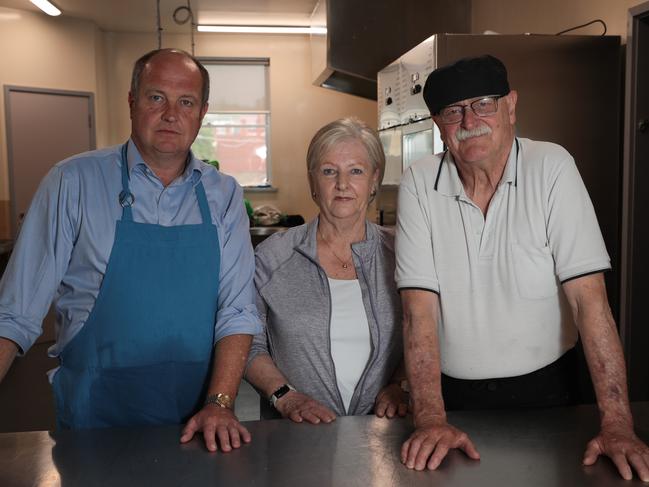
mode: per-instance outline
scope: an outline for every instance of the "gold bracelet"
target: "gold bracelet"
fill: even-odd
[[[233,409],[234,401],[230,396],[224,393],[219,393],[213,394],[207,396],[204,403],[204,407],[206,405],[213,404],[223,408]]]

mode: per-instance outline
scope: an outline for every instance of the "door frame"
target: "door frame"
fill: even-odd
[[[7,163],[10,203],[11,232],[12,238],[16,239],[18,228],[18,219],[15,194],[15,186],[13,178],[13,161],[14,157],[13,152],[11,118],[11,92],[17,92],[67,96],[87,98],[89,106],[89,128],[90,135],[89,146],[90,150],[96,149],[95,117],[94,100],[94,93],[90,92],[28,87],[13,85],[4,85],[5,119],[7,150]]]
[[[641,181],[636,181],[636,163],[636,127],[638,123],[636,108],[638,86],[637,71],[639,52],[639,40],[637,34],[641,23],[649,22],[649,1],[628,9],[627,26],[625,89],[623,172],[622,182],[621,263],[620,300],[620,318],[619,329],[625,353],[630,393],[632,400],[649,400],[649,363],[646,352],[649,341],[649,330],[644,329],[638,318],[633,316],[633,309],[639,304],[634,301],[644,300],[642,293],[648,289],[645,284],[641,290],[634,285],[633,272],[644,272],[635,266],[634,255],[641,251],[635,239],[636,212],[645,202],[649,203],[649,198],[643,189]]]

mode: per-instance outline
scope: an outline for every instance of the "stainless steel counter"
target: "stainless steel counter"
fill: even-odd
[[[601,459],[593,467],[582,467],[581,460],[585,444],[597,430],[598,416],[593,405],[526,412],[468,412],[449,414],[451,421],[471,435],[483,458],[478,462],[468,460],[461,452],[452,452],[437,472],[415,472],[407,469],[398,461],[401,444],[411,430],[411,421],[378,419],[372,416],[338,418],[332,425],[295,424],[287,420],[258,421],[245,423],[253,435],[253,442],[230,454],[208,453],[197,438],[187,445],[178,444],[180,428],[175,426],[133,430],[119,429],[55,433],[41,432],[0,434],[0,483],[3,487],[26,486],[249,486],[445,486],[598,487],[644,485],[638,479],[628,483],[620,478],[609,460]],[[638,434],[645,440],[649,440],[649,403],[634,404]]]

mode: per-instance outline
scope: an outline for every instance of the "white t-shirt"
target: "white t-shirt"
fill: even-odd
[[[371,342],[369,326],[362,298],[361,290],[358,280],[338,280],[328,278],[332,303],[330,329],[331,353],[335,368],[337,384],[347,412],[356,386],[367,364],[371,351]]]
[[[502,179],[490,203],[485,219],[480,209],[466,195],[451,154],[430,156],[413,164],[404,172],[399,193],[396,244],[396,280],[398,288],[424,288],[440,295],[440,316],[438,322],[442,371],[449,376],[464,379],[507,377],[525,374],[543,367],[556,360],[577,341],[577,331],[560,283],[573,278],[610,268],[610,262],[591,202],[573,159],[566,150],[555,144],[519,139],[514,141]]]

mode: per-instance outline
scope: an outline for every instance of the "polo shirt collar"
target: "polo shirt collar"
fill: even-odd
[[[438,171],[436,176],[434,189],[445,196],[454,197],[465,196],[464,188],[458,173],[457,168],[452,155],[448,150],[446,150],[439,165]],[[499,184],[510,183],[516,186],[517,182],[519,143],[516,137],[512,144],[504,172]]]
[[[204,163],[197,159],[190,150],[188,156],[189,162],[186,167],[181,176],[181,182],[185,182],[189,179],[194,184],[198,183],[203,175]],[[127,149],[127,160],[129,175],[137,168],[142,171],[145,171],[149,167],[143,159],[131,137],[129,139]]]
[[[520,146],[518,139],[515,137],[510,150],[508,160],[500,184],[509,183],[517,186],[518,165]]]

